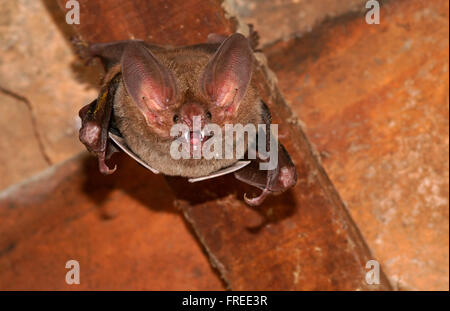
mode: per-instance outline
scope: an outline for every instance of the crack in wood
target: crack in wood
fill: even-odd
[[[40,132],[38,129],[37,119],[32,105],[30,101],[26,98],[10,90],[4,88],[0,86],[0,92],[5,95],[13,98],[19,101],[24,103],[29,111],[31,119],[33,132],[39,147],[41,154],[48,165],[52,165],[53,163],[50,157],[47,152]]]

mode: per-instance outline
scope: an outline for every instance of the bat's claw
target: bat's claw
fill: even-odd
[[[271,192],[266,189],[264,189],[260,195],[254,198],[249,199],[247,196],[247,194],[244,194],[244,199],[246,203],[250,206],[255,207],[259,206],[263,203],[266,198],[270,193]]]
[[[113,174],[116,170],[117,169],[117,165],[115,165],[113,169],[110,168],[106,165],[105,160],[104,158],[100,157],[99,158],[99,169],[102,174],[107,175]]]

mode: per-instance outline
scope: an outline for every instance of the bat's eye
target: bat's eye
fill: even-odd
[[[175,114],[173,117],[173,121],[174,123],[178,123],[179,119],[179,116]]]
[[[210,121],[212,117],[212,115],[210,111],[209,111],[206,112],[206,116]]]

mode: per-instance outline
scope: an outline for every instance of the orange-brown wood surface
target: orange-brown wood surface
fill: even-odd
[[[176,1],[158,0],[146,1],[142,0],[130,1],[111,0],[107,1],[84,1],[79,1],[81,14],[80,23],[77,27],[79,34],[90,42],[107,42],[117,40],[135,38],[146,40],[156,44],[185,45],[204,42],[208,34],[212,32],[223,33],[228,33],[232,23],[225,17],[219,1],[211,0],[200,0]],[[66,1],[59,0],[60,6],[64,9]]]
[[[305,125],[307,135],[322,156],[323,164],[375,255],[380,259],[394,286],[399,289],[448,290],[449,246],[448,182],[449,128],[448,96],[449,92],[448,68],[449,60],[449,2],[445,0],[428,1],[416,0],[412,1],[391,1],[381,8],[381,25],[368,25],[361,14],[354,14],[328,22],[303,38],[275,44],[265,50],[269,58],[269,64],[277,74],[281,90]]]
[[[97,160],[82,154],[39,175],[34,180],[10,189],[0,196],[0,289],[5,290],[204,290],[220,290],[224,287],[208,262],[196,240],[173,205],[173,197],[162,176],[152,175],[132,160],[123,155],[114,158],[122,168],[115,175],[106,177],[97,171]],[[65,283],[66,262],[73,259],[80,262],[80,285],[69,285]]]

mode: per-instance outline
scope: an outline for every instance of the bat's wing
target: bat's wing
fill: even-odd
[[[226,175],[237,171],[250,164],[251,164],[251,161],[248,161],[242,160],[237,162],[231,166],[227,167],[215,172],[211,173],[210,175],[196,178],[191,178],[187,180],[191,183],[193,183],[198,182],[218,177]]]
[[[160,172],[149,165],[144,161],[129,148],[124,139],[120,136],[115,134],[116,133],[109,132],[109,138],[124,152],[144,167],[151,171],[155,174],[159,174]],[[233,165],[229,167],[220,170],[212,173],[209,175],[196,178],[192,178],[188,179],[189,183],[193,183],[215,178],[232,173],[243,168],[251,163],[251,161],[238,161]]]
[[[257,159],[253,160],[251,164],[234,173],[237,179],[258,188],[262,190],[262,192],[260,196],[250,199],[245,196],[244,198],[247,203],[252,206],[257,206],[261,204],[269,194],[276,194],[281,193],[294,186],[297,180],[297,171],[288,153],[282,144],[277,142],[277,147],[278,159],[276,168],[269,170],[261,170],[260,165],[264,161],[257,153]],[[270,144],[270,139],[275,139],[269,135],[273,135],[270,132],[270,126],[271,120],[270,113],[266,105],[262,102],[263,108],[263,119],[266,124],[266,133],[268,133],[266,141],[266,150],[269,150]]]
[[[111,154],[115,152],[115,148],[110,144],[108,144],[108,134],[112,112],[115,91],[120,80],[120,75],[116,75],[111,81],[103,87],[97,100],[82,108],[79,113],[82,123],[79,133],[79,138],[89,151],[97,155],[99,163],[99,169],[104,174],[110,174],[114,172],[116,168],[111,169],[106,165],[105,160],[109,158]]]
[[[140,164],[155,174],[159,174],[159,171],[151,167],[131,150],[126,143],[123,137],[117,135],[111,132],[109,132],[109,136],[114,143],[124,152]]]

